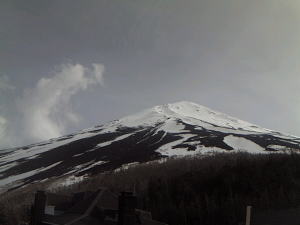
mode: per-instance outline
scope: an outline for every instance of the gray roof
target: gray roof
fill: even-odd
[[[256,210],[254,209],[252,213],[251,224],[252,225],[262,225],[266,224],[271,225],[299,225],[300,223],[300,208],[291,208],[293,209],[277,210],[270,210],[262,211]]]
[[[83,216],[79,214],[62,214],[64,215],[55,216],[49,215],[45,215],[44,220],[43,218],[43,223],[55,225],[62,225],[67,224],[72,221],[76,221],[80,219]]]
[[[97,205],[98,208],[108,209],[117,210],[118,208],[118,196],[110,191],[108,190],[104,190],[102,194],[100,199],[98,200]]]
[[[47,205],[58,205],[63,204],[67,202],[71,202],[72,200],[72,196],[61,195],[53,193],[47,193]]]
[[[88,217],[92,210],[96,205],[102,195],[105,191],[104,189],[95,192],[91,194],[87,197],[81,201],[77,203],[63,214],[61,215],[55,216],[45,215],[45,218],[43,219],[43,223],[55,225],[69,225],[77,223],[81,220],[87,217]]]
[[[141,217],[140,219],[141,223],[141,225],[166,225],[168,224],[164,223],[151,219],[145,217]]]
[[[43,220],[43,224],[52,225],[111,225],[115,225],[118,223],[115,221],[104,221],[100,222],[96,219],[91,216],[90,215],[95,208],[102,209],[118,210],[118,196],[106,189],[100,189],[100,190],[82,195],[84,197],[64,213],[60,215],[45,215]],[[138,209],[135,210],[135,211],[141,225],[168,225],[163,223],[153,220],[150,212]],[[51,201],[47,201],[52,203],[56,202],[60,204],[64,202],[59,200],[59,195],[51,194]],[[64,198],[61,198],[69,201],[71,199],[68,197]]]

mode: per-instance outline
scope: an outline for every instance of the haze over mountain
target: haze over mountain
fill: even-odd
[[[289,150],[300,151],[300,138],[263,128],[191,102],[178,102],[173,104],[160,105],[120,119],[75,133],[47,141],[18,148],[5,150],[0,152],[0,187],[3,191],[39,181],[45,181],[50,179],[64,183],[67,178],[83,179],[88,176],[134,164],[157,160],[165,157],[195,155],[205,155],[217,152],[245,151],[252,153],[280,152]]]

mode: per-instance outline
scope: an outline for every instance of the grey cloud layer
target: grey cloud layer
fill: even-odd
[[[79,126],[83,128],[106,122],[154,105],[183,100],[194,101],[212,108],[270,129],[279,130],[300,136],[299,115],[299,91],[300,29],[300,2],[293,0],[225,0],[113,0],[68,0],[64,1],[56,0],[49,1],[31,0],[24,1],[16,0],[2,0],[0,4],[0,23],[1,31],[0,54],[0,74],[6,74],[15,86],[15,96],[21,96],[23,88],[29,88],[40,80],[42,75],[45,79],[51,78],[51,69],[56,65],[77,62],[83,65],[88,65],[94,62],[101,62],[105,65],[107,73],[105,87],[95,88],[93,92],[86,91],[76,95],[76,102],[72,103],[73,110],[84,116],[85,122]],[[64,132],[73,132],[74,127],[66,128]]]

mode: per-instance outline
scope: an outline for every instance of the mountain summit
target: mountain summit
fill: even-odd
[[[191,102],[183,101],[172,104],[168,104],[157,106],[139,113],[132,116],[126,117],[118,121],[123,124],[122,125],[131,127],[143,125],[148,125],[152,126],[157,124],[162,121],[173,120],[181,121],[188,124],[201,126],[205,126],[210,127],[210,126],[227,128],[230,129],[237,129],[250,131],[265,132],[270,132],[270,130],[264,129],[257,126],[241,120],[231,117],[227,115],[210,109],[201,105]]]
[[[0,189],[5,190],[22,186],[33,182],[65,178],[71,176],[82,177],[120,168],[133,163],[141,163],[159,159],[164,157],[203,154],[218,152],[244,151],[252,153],[264,153],[291,150],[300,151],[300,138],[284,134],[263,128],[191,102],[183,102],[160,105],[106,124],[83,130],[79,132],[36,144],[13,149],[0,153]]]

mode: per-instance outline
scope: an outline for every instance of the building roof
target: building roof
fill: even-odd
[[[45,224],[56,225],[62,225],[70,223],[70,222],[80,220],[81,217],[82,219],[82,215],[78,214],[70,214],[66,213],[66,214],[55,216],[49,215],[45,215],[43,221],[41,221]]]
[[[141,217],[140,219],[141,225],[168,225],[166,224],[161,222],[151,219],[145,217]]]
[[[72,196],[62,195],[54,193],[47,193],[47,205],[57,205],[72,201]]]
[[[291,208],[293,209],[275,210],[267,210],[265,211],[253,210],[251,221],[251,224],[254,225],[268,224],[269,225],[281,225],[285,224],[292,225],[299,225],[300,223],[300,208]]]
[[[72,196],[61,195],[52,193],[47,193],[47,203],[45,203],[49,206],[55,206],[56,210],[61,210],[63,211],[71,207],[72,205]]]
[[[87,195],[80,201],[76,203],[71,208],[61,215],[56,216],[46,215],[45,216],[43,220],[43,223],[55,225],[69,225],[77,223],[81,220],[87,217],[88,217],[92,210],[93,209],[106,191],[105,189],[101,189],[93,193]]]
[[[118,208],[118,196],[110,191],[105,189],[102,194],[100,199],[98,200],[97,205],[98,208],[106,209],[117,210]]]
[[[105,214],[103,221],[99,221],[99,219],[95,218],[93,214],[96,212],[96,217],[103,215],[100,213],[106,211],[106,213],[110,212],[117,213],[118,211],[118,196],[108,190],[103,188],[95,192],[78,193],[73,196],[73,199],[69,196],[62,196],[54,194],[47,194],[49,197],[47,204],[55,205],[54,203],[60,204],[60,205],[66,202],[71,203],[70,207],[66,210],[60,215],[45,215],[42,221],[42,225],[109,225],[117,225],[117,217],[113,217],[115,218],[110,220],[107,219],[109,216]],[[165,225],[167,224],[153,220],[151,213],[140,209],[134,209],[137,217],[137,224],[142,225]]]
[[[87,196],[85,198],[78,202],[72,207],[68,210],[67,209],[66,213],[77,214],[84,214],[88,213],[88,209],[90,211],[92,206],[93,208],[97,203],[99,199],[103,193],[103,190],[99,190],[95,192],[94,193]]]
[[[148,219],[152,219],[152,215],[151,212],[142,210],[140,209],[135,209],[136,212],[139,218],[143,217],[144,218]]]

